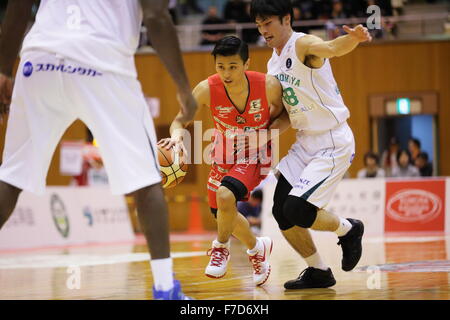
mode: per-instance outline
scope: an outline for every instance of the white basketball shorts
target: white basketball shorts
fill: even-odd
[[[156,137],[153,121],[142,92],[141,86],[137,79],[111,73],[100,71],[72,60],[42,51],[30,51],[23,54],[17,73],[8,123],[3,160],[0,170],[0,180],[24,190],[39,194],[44,193],[48,169],[55,149],[66,129],[77,119],[82,120],[89,128],[98,142],[113,194],[125,194],[161,182],[157,158]]]
[[[347,123],[345,122],[335,128],[328,131],[317,134],[304,134],[298,133],[297,140],[292,146],[287,155],[279,162],[278,169],[293,187],[289,194],[295,196],[300,197],[320,208],[324,208],[330,201],[337,186],[350,166],[355,154],[355,145],[353,133]]]

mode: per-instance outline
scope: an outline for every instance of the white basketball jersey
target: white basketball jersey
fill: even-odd
[[[136,77],[136,71],[134,61],[134,55],[138,46],[142,19],[142,10],[138,0],[41,0],[35,23],[25,39],[22,49],[22,53],[28,50],[41,50],[58,54],[104,71],[108,71],[128,76]]]
[[[349,111],[343,100],[333,75],[330,63],[327,58],[324,64],[321,68],[315,69],[310,68],[304,65],[297,57],[295,45],[297,39],[305,35],[304,33],[296,33],[294,32],[279,55],[274,51],[272,56],[268,63],[268,73],[277,77],[282,85],[283,89],[283,102],[289,114],[291,124],[293,128],[307,132],[313,132],[329,130],[346,121],[349,116]]]

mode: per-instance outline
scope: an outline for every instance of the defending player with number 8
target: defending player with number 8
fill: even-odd
[[[287,129],[289,125],[289,119],[282,102],[282,87],[275,77],[256,72],[247,71],[249,64],[248,46],[238,38],[231,36],[218,41],[212,53],[215,59],[216,74],[199,83],[193,91],[198,106],[208,108],[211,112],[215,126],[212,153],[212,164],[207,185],[210,209],[217,220],[218,235],[208,253],[211,258],[205,272],[208,277],[220,278],[225,275],[230,257],[230,236],[233,235],[247,246],[249,258],[254,270],[253,277],[255,285],[263,285],[270,275],[269,257],[272,249],[272,240],[267,237],[255,237],[245,217],[237,211],[236,202],[248,199],[250,193],[266,176],[271,169],[270,153],[271,147],[270,140]],[[180,113],[174,120],[170,128],[171,138],[164,139],[159,142],[161,147],[170,148],[175,145],[183,149],[183,129],[189,123],[181,119]],[[269,129],[267,139],[253,139],[265,129]],[[242,141],[245,136],[249,136],[249,142]],[[271,129],[279,129],[273,133]]]
[[[348,34],[329,41],[324,41],[316,36],[294,32],[292,28],[293,8],[290,0],[251,0],[251,15],[257,26],[259,31],[273,51],[272,57],[268,62],[268,73],[277,77],[283,86],[283,101],[293,128],[298,130],[296,142],[292,146],[287,156],[283,158],[279,164],[279,177],[274,196],[273,213],[283,234],[292,247],[307,261],[308,268],[303,271],[298,278],[285,283],[285,289],[323,288],[332,286],[336,283],[331,270],[322,260],[316,249],[308,229],[335,232],[343,249],[342,268],[345,272],[352,270],[360,260],[362,249],[363,223],[355,219],[344,219],[324,210],[340,181],[351,164],[354,156],[355,144],[353,134],[347,123],[349,112],[343,100],[333,75],[329,59],[347,54],[357,47],[359,43],[372,40],[368,30],[360,25],[352,29],[344,25],[344,29]]]

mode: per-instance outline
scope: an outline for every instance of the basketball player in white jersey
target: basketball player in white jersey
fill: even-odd
[[[149,39],[177,85],[182,115],[191,120],[196,110],[196,102],[192,95],[182,60],[176,33],[169,14],[166,0],[41,0],[35,23],[23,42],[20,60],[13,89],[13,68],[32,10],[34,0],[10,0],[8,5],[0,39],[0,110],[2,117],[10,109],[3,160],[0,170],[0,228],[4,225],[14,209],[20,192],[24,190],[40,194],[44,192],[47,172],[55,149],[65,130],[77,119],[81,119],[90,129],[98,141],[113,194],[134,194],[137,206],[140,222],[145,234],[152,257],[151,264],[154,282],[153,295],[155,299],[188,299],[182,292],[178,281],[174,280],[170,253],[168,217],[156,154],[156,137],[154,127],[136,72],[134,57],[138,44],[142,21],[147,26]]]
[[[329,202],[338,184],[351,164],[354,156],[355,144],[352,132],[346,121],[349,117],[349,111],[344,103],[332,73],[329,59],[349,53],[361,42],[372,40],[367,29],[359,25],[354,30],[344,25],[344,29],[348,34],[331,41],[325,41],[315,36],[294,32],[292,28],[292,5],[290,0],[252,0],[251,5],[251,14],[260,32],[265,39],[269,47],[273,48],[273,54],[268,63],[268,73],[277,77],[283,86],[283,99],[293,128],[298,130],[297,140],[291,148],[287,156],[280,161],[278,168],[279,177],[274,196],[273,214],[284,236],[294,249],[304,258],[308,265],[298,278],[285,283],[285,289],[323,288],[333,286],[336,282],[331,270],[322,260],[316,249],[308,229],[336,232],[343,251],[342,267],[343,271],[350,271],[355,267],[361,257],[362,249],[361,243],[364,227],[361,221],[341,218],[323,209]]]

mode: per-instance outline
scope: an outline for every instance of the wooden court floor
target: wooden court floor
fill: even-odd
[[[333,288],[284,291],[283,283],[297,276],[307,266],[284,241],[280,236],[274,238],[274,249],[271,257],[272,273],[267,283],[261,287],[254,287],[251,277],[251,268],[243,246],[236,241],[232,241],[231,258],[228,272],[223,279],[209,279],[202,273],[209,259],[205,254],[215,234],[197,236],[172,235],[172,252],[176,276],[182,283],[185,293],[197,299],[222,300],[290,300],[379,299],[450,300],[450,235],[425,235],[410,237],[365,238],[363,256],[357,268],[351,272],[343,272],[340,268],[341,250],[334,235],[318,238],[316,242],[322,257],[332,268],[337,283]],[[152,278],[145,245],[142,240],[134,244],[76,247],[60,249],[47,249],[17,252],[0,252],[0,299],[151,299]]]

